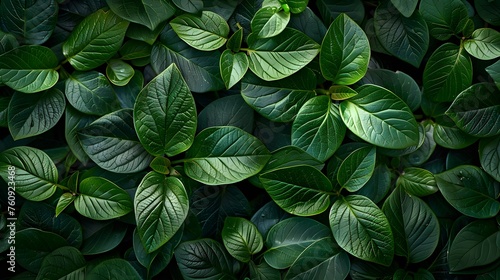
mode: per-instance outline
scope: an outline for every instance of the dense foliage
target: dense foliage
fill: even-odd
[[[7,267],[0,273],[16,279],[381,279],[471,279],[500,279],[500,32],[500,1],[430,0],[317,0],[0,0],[0,168],[1,180],[0,259]]]

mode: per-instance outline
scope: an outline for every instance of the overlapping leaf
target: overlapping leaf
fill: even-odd
[[[500,57],[500,33],[494,29],[488,28],[481,28],[475,30],[470,38],[464,41],[464,47],[467,52],[473,56],[479,59],[486,60],[494,59]]]
[[[463,2],[459,0],[440,0],[436,1],[424,0],[420,2],[419,10],[429,26],[430,34],[434,37],[440,40],[448,40],[453,35],[459,35],[465,28],[468,18],[467,8]]]
[[[479,156],[482,168],[495,179],[500,182],[500,137],[491,137],[493,138],[482,139],[479,143]]]
[[[242,262],[250,262],[251,256],[261,251],[264,243],[261,235],[256,226],[246,219],[237,217],[227,217],[224,223],[224,227],[222,231],[222,239],[225,247],[234,258]]]
[[[126,20],[143,25],[153,30],[163,22],[175,14],[175,7],[167,1],[142,0],[138,1],[134,0],[106,0],[107,4],[115,14]]]
[[[230,50],[226,50],[222,53],[220,63],[221,75],[227,89],[229,89],[242,79],[248,69],[249,62],[248,61],[248,57],[243,53],[234,53]]]
[[[290,19],[290,14],[276,7],[272,6],[267,6],[269,7],[264,7],[258,10],[251,22],[252,32],[259,38],[269,38],[277,35],[283,31],[286,27]]]

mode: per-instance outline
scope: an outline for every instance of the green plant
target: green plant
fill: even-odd
[[[500,268],[500,61],[500,5],[498,1],[432,0],[391,1],[223,0],[58,0],[0,0],[0,124],[5,135],[0,144],[0,160],[2,215],[0,220],[2,261],[8,264],[9,276],[16,279],[346,279],[413,279],[461,279],[476,275],[476,279],[498,279]]]

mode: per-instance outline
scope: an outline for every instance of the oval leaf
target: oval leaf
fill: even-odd
[[[127,85],[134,75],[134,70],[132,66],[125,62],[121,60],[117,59],[110,59],[106,68],[106,75],[113,84],[117,86],[123,86]]]
[[[227,89],[229,89],[235,85],[236,83],[240,81],[245,74],[248,69],[249,62],[248,61],[248,57],[243,53],[234,53],[230,50],[225,50],[222,54],[220,59],[220,63],[221,75]]]
[[[494,138],[482,139],[479,143],[479,155],[481,166],[484,170],[486,172],[498,181],[500,182],[500,137],[492,137]]]
[[[156,29],[161,23],[173,16],[176,10],[174,6],[168,1],[140,0],[141,1],[133,0],[106,0],[106,2],[113,12],[122,18],[131,22],[137,23],[145,26],[152,30]]]
[[[209,104],[202,110],[198,116],[198,132],[206,128],[216,126],[233,126],[238,127],[249,133],[253,132],[254,118],[254,112],[251,107],[246,104],[241,95],[236,94],[217,99]],[[224,115],[220,113],[224,111]]]
[[[500,32],[490,28],[481,28],[475,30],[472,34],[470,38],[464,41],[463,45],[466,51],[473,56],[479,59],[485,60],[489,60],[494,59],[500,57]]]
[[[433,174],[429,171],[424,169],[414,167],[405,168],[397,180],[396,185],[404,189],[408,193],[420,197],[430,195],[437,192],[438,188]]]
[[[273,6],[269,6],[267,7],[263,7],[257,11],[252,20],[251,23],[252,32],[256,34],[258,38],[268,38],[276,36],[284,30],[290,20],[290,13]]]
[[[85,268],[86,262],[83,256],[79,250],[74,247],[67,246],[61,247],[53,251],[44,258],[39,272],[37,277],[41,279],[81,279],[85,277]]]
[[[344,188],[351,192],[357,191],[363,187],[368,181],[371,177],[375,169],[376,152],[376,148],[372,146],[363,147],[354,151],[345,158],[341,164],[338,171],[337,178],[338,183]]]
[[[93,269],[86,273],[86,277],[84,278],[99,280],[114,279],[127,280],[131,280],[140,279],[141,277],[134,267],[126,260],[116,258],[118,259],[108,259],[98,263]]]
[[[238,260],[245,263],[250,262],[251,256],[261,251],[263,247],[263,241],[262,236],[255,225],[243,218],[235,217],[227,217],[224,222],[224,226],[222,230],[222,238],[224,246],[233,257]]]
[[[419,10],[426,21],[429,27],[430,34],[435,38],[439,40],[448,40],[453,35],[459,35],[464,29],[466,25],[468,17],[467,9],[463,1],[457,0],[422,0],[420,3]]]

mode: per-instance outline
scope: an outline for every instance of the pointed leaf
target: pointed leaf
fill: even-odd
[[[2,170],[7,170],[9,166],[15,166],[15,190],[17,194],[29,200],[36,201],[41,201],[50,197],[57,190],[58,171],[54,163],[46,153],[40,150],[30,147],[19,146],[3,151],[0,155],[0,166]],[[8,172],[2,172],[1,175],[5,182],[9,182],[8,176]]]
[[[348,99],[357,95],[356,91],[347,86],[339,85],[334,85],[329,88],[328,93],[333,100],[343,100]]]
[[[479,155],[481,166],[484,170],[486,172],[498,181],[500,182],[500,137],[494,137],[486,139],[481,139],[479,143]]]
[[[195,14],[201,11],[202,10],[204,5],[203,0],[173,0],[172,2],[179,8],[186,12],[193,14]]]
[[[240,181],[256,174],[263,168],[270,156],[269,151],[258,139],[238,128],[226,126],[228,127],[214,127],[205,129],[197,135],[192,146],[186,153],[186,157],[184,166],[186,174],[193,179],[209,185],[224,184],[228,184]]]
[[[86,262],[83,256],[78,249],[74,247],[66,246],[57,249],[53,251],[44,258],[39,272],[37,278],[38,279],[79,279],[85,277],[85,268]]]
[[[499,88],[500,90],[500,60],[493,64],[487,67],[486,66],[486,71],[491,77],[495,83],[498,89]]]
[[[257,265],[252,261],[250,261],[249,266],[251,280],[282,280],[281,275],[279,270],[273,268],[268,264],[264,261]]]
[[[67,207],[73,203],[76,198],[77,197],[70,193],[65,193],[61,195],[57,203],[56,210],[56,217],[60,215]]]
[[[459,35],[464,29],[466,25],[468,17],[467,8],[463,1],[459,0],[422,0],[420,4],[419,10],[429,26],[430,34],[438,40],[448,40],[453,35]]]
[[[464,41],[464,47],[467,52],[473,56],[479,59],[486,60],[494,59],[500,57],[500,32],[490,28],[481,28],[475,30],[470,38]]]
[[[231,35],[226,44],[226,48],[236,53],[240,51],[241,46],[243,38],[243,30],[244,29],[240,28]]]
[[[402,15],[406,17],[410,17],[413,13],[415,10],[418,3],[418,0],[391,0],[391,2],[395,7]]]
[[[196,130],[196,109],[193,98],[179,70],[175,65],[171,65],[145,86],[138,96],[134,108],[134,122],[138,137],[146,150],[151,154],[157,156],[174,156],[188,149],[192,144]]]
[[[84,216],[88,217],[95,220],[107,220],[123,216],[133,210],[133,204],[132,200],[127,192],[112,182],[101,177],[90,177],[85,179],[80,183],[79,192],[74,204],[77,211]]]
[[[198,115],[198,131],[215,126],[233,126],[238,127],[249,133],[253,132],[254,118],[254,112],[251,107],[246,104],[241,95],[237,94],[224,97],[216,100],[207,105]],[[224,115],[220,113],[224,111]]]
[[[263,245],[263,240],[261,235],[256,226],[246,219],[237,217],[227,217],[224,223],[224,227],[222,231],[222,238],[224,246],[233,257],[238,260],[245,263],[250,261],[252,255],[261,252]]]
[[[20,45],[19,44],[13,34],[6,33],[0,30],[0,54],[2,54],[11,50],[18,47]]]
[[[339,106],[342,119],[348,128],[355,134],[364,140],[377,146],[393,149],[401,149],[418,144],[419,136],[417,123],[410,109],[401,99],[391,92],[381,87],[373,85],[364,85],[356,89],[359,94],[352,98],[344,101]]]
[[[137,23],[145,26],[152,30],[156,29],[160,24],[175,14],[175,7],[167,1],[141,0],[142,1],[130,0],[105,0],[113,12],[122,18],[131,22]]]
[[[257,11],[251,22],[252,32],[259,38],[268,38],[276,36],[284,30],[290,20],[290,14],[276,7],[272,6],[263,7]]]
[[[80,162],[85,163],[90,159],[84,150],[78,138],[78,131],[83,128],[87,126],[97,119],[97,116],[86,115],[75,109],[71,106],[67,104],[65,115],[65,139],[71,151]]]
[[[376,152],[376,148],[372,146],[368,146],[355,150],[344,159],[339,168],[337,176],[337,180],[342,187],[346,189],[350,192],[355,192],[362,188],[368,181],[371,177],[373,173],[375,168]]]
[[[242,79],[248,69],[249,62],[248,61],[248,57],[243,53],[234,53],[230,50],[225,50],[222,54],[220,59],[220,63],[221,75],[226,87],[226,89],[230,89],[232,87]]]
[[[123,259],[115,258],[113,259],[108,259],[98,263],[93,269],[86,273],[86,278],[90,279],[101,280],[112,279],[129,280],[140,279],[141,277],[132,265],[127,261]]]
[[[473,2],[477,12],[482,19],[491,24],[495,26],[500,26],[500,5],[498,2],[489,0],[477,0]]]
[[[134,75],[134,70],[132,66],[125,62],[119,59],[110,59],[106,68],[106,75],[113,84],[117,86],[123,86],[127,85]]]
[[[88,16],[77,25],[65,42],[62,47],[63,54],[74,68],[81,71],[89,70],[97,67],[103,64],[117,53],[123,41],[129,22],[122,19],[112,12],[113,11],[101,9]],[[97,22],[100,24],[95,24]]]
[[[0,83],[3,83],[15,90],[27,93],[33,93],[42,91],[53,87],[59,79],[59,74],[55,69],[58,65],[58,59],[52,50],[46,47],[33,45],[34,46],[25,45],[4,53],[0,55]]]
[[[394,240],[390,225],[385,215],[372,201],[365,197],[357,195],[352,195],[345,197],[340,197],[333,205],[330,212],[330,226],[335,239],[342,249],[358,258],[368,261],[388,266],[392,263],[394,251]]]
[[[326,24],[329,24],[334,21],[334,19],[342,13],[346,14],[351,18],[358,24],[361,24],[364,18],[365,14],[365,10],[362,1],[358,0],[337,0],[333,2],[328,0],[317,0],[316,4],[320,13]]]
[[[464,132],[455,125],[451,119],[446,116],[449,119],[441,122],[443,123],[434,123],[433,138],[437,145],[447,148],[452,149],[462,149],[471,145],[479,139]]]
[[[365,33],[354,21],[345,14],[340,14],[330,26],[325,36],[321,45],[320,60],[321,72],[325,78],[337,84],[348,85],[353,84],[363,77],[367,70],[370,57],[370,45]]]
[[[404,189],[408,193],[420,197],[430,195],[437,192],[438,188],[433,174],[429,170],[414,167],[405,168],[397,180],[396,185]]]

